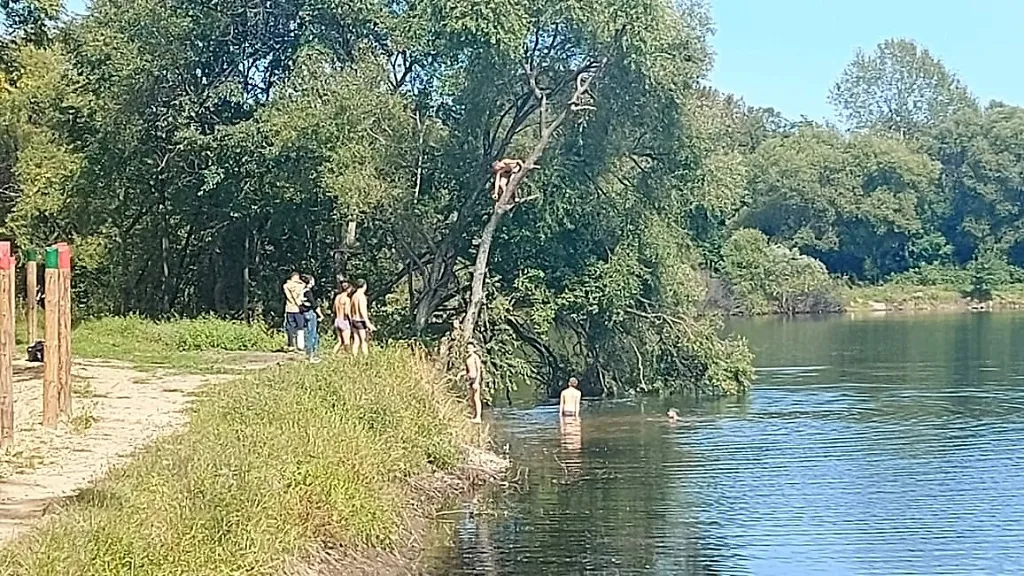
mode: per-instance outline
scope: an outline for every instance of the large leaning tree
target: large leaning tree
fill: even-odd
[[[690,236],[692,220],[728,209],[741,193],[744,179],[734,153],[719,150],[711,135],[712,113],[697,87],[709,64],[707,15],[702,5],[651,0],[642,2],[604,1],[584,5],[552,1],[520,6],[470,2],[420,3],[395,11],[387,46],[396,90],[409,96],[416,116],[437,122],[425,152],[416,153],[415,196],[394,219],[386,249],[404,262],[394,278],[407,276],[410,320],[415,334],[452,334],[455,348],[472,338],[486,343],[499,372],[549,382],[570,372],[588,374],[588,381],[608,393],[623,389],[669,390],[692,386],[708,392],[737,391],[749,382],[749,357],[741,341],[718,339],[713,319],[698,314],[704,291],[698,273],[701,257]],[[503,195],[492,201],[490,163],[506,156],[522,160],[527,168],[512,176]]]

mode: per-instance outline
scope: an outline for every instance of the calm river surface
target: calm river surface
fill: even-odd
[[[818,574],[1024,574],[1024,314],[967,314],[946,316],[782,321],[777,319],[735,322],[731,328],[746,336],[757,354],[758,378],[754,391],[743,401],[689,404],[654,400],[586,404],[581,428],[561,430],[554,406],[495,411],[491,434],[508,439],[512,458],[530,469],[521,491],[498,494],[492,502],[467,503],[449,516],[447,543],[431,551],[433,574],[570,575],[574,574],[771,575]],[[688,421],[671,427],[663,416],[668,405],[680,408]]]

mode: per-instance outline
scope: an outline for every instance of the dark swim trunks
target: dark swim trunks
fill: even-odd
[[[351,319],[350,321],[352,329],[358,331],[367,329],[367,321],[359,319]]]
[[[474,390],[479,389],[480,385],[480,381],[478,376],[474,378],[469,378],[468,381],[470,389]]]

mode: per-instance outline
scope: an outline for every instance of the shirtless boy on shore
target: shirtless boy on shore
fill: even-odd
[[[350,309],[350,322],[352,334],[352,349],[353,355],[359,354],[368,355],[368,335],[375,329],[369,318],[367,298],[366,293],[367,285],[365,280],[360,279],[355,282],[356,289],[351,298]]]
[[[581,402],[581,393],[578,388],[578,380],[574,377],[569,380],[568,385],[560,394],[559,413],[560,417],[565,418],[577,418],[580,416]]]
[[[466,361],[466,374],[468,389],[469,401],[474,411],[474,417],[471,422],[480,423],[482,414],[481,385],[483,367],[477,348],[474,344],[468,344],[468,355]]]

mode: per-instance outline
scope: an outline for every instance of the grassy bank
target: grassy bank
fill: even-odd
[[[197,399],[188,430],[158,441],[29,535],[0,550],[0,574],[105,576],[118,574],[171,575],[277,574],[286,562],[319,546],[353,548],[391,546],[409,505],[409,479],[427,470],[453,470],[460,458],[459,444],[465,429],[463,409],[424,363],[405,350],[385,349],[366,359],[330,362],[315,366],[292,364],[214,387]]]
[[[951,285],[930,285],[926,286],[895,282],[874,286],[851,287],[843,290],[842,297],[844,308],[849,311],[915,311],[919,312],[967,310],[973,306],[983,306],[994,309],[1015,309],[1024,308],[1024,284],[1006,284],[993,289],[991,300],[985,303],[978,302],[965,295],[963,287]]]
[[[74,328],[72,336],[74,352],[78,357],[120,360],[142,365],[158,365],[196,371],[217,371],[222,365],[216,361],[222,352],[268,352],[279,350],[284,343],[284,336],[276,333],[261,324],[250,324],[207,317],[159,323],[133,316],[125,317],[112,317],[84,320]]]

